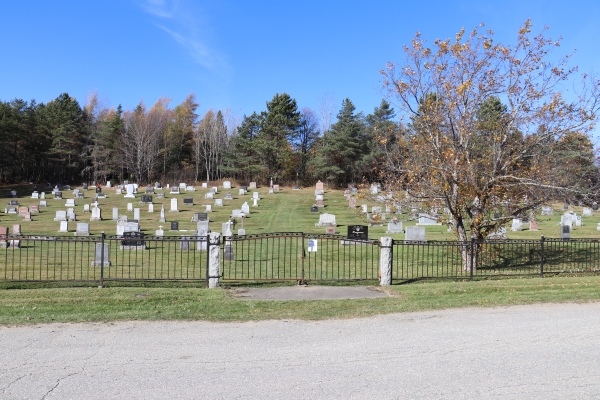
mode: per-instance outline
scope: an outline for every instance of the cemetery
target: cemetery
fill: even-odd
[[[369,242],[388,236],[402,244],[433,244],[456,240],[454,235],[448,227],[441,210],[421,209],[417,206],[402,211],[388,200],[387,193],[375,185],[351,190],[331,190],[322,183],[294,191],[288,187],[281,187],[276,191],[267,185],[245,191],[235,182],[230,182],[231,191],[227,191],[219,182],[209,182],[206,186],[199,184],[193,198],[182,190],[178,184],[167,189],[152,187],[150,193],[146,188],[131,184],[125,186],[126,196],[117,194],[118,185],[104,189],[105,198],[66,199],[61,202],[46,202],[40,198],[53,194],[42,190],[37,198],[26,195],[9,198],[9,188],[0,189],[0,195],[6,199],[7,209],[0,216],[0,227],[7,228],[9,237],[16,235],[11,226],[27,221],[21,229],[22,237],[4,241],[3,248],[23,251],[39,244],[28,241],[27,236],[67,237],[81,242],[79,248],[64,246],[61,251],[74,259],[84,254],[93,258],[98,238],[104,231],[106,236],[105,265],[111,265],[106,279],[127,273],[141,278],[148,264],[154,266],[154,272],[163,278],[174,272],[176,261],[172,251],[207,251],[206,239],[193,239],[198,236],[205,237],[212,230],[228,236],[227,242],[221,241],[231,261],[231,268],[225,277],[232,279],[251,279],[248,268],[253,261],[236,261],[262,244],[265,236],[277,241],[276,232],[290,232],[291,242],[278,241],[290,253],[297,253],[311,237],[316,250],[307,257],[313,262],[324,253],[339,252],[326,257],[358,257],[358,263],[367,263],[374,255],[375,246]],[[568,205],[566,212],[561,204],[551,204],[538,208],[533,221],[528,216],[518,220],[507,220],[503,229],[490,235],[490,240],[539,240],[542,235],[548,239],[600,239],[600,212],[589,207]],[[349,240],[351,228],[368,235],[360,241]],[[358,275],[345,271],[345,279],[364,279],[364,275]],[[14,189],[19,193],[32,193],[25,186]],[[202,280],[204,271],[196,271],[191,275]],[[191,257],[205,263],[205,256],[198,254]],[[158,258],[159,249],[170,248],[166,254]],[[334,278],[333,269],[320,278]],[[260,278],[276,279],[277,275],[266,274]],[[129,263],[139,265],[139,269],[129,270]],[[92,269],[89,273],[96,279],[99,272]],[[100,265],[100,260],[92,260],[89,264]],[[395,249],[408,254],[409,249]],[[376,279],[376,272],[366,278]],[[366,193],[357,202],[359,193]],[[37,257],[32,249],[30,257]],[[137,204],[148,204],[142,208]]]

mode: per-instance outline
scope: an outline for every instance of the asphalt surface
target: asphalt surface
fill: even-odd
[[[435,398],[583,399],[600,398],[600,303],[582,304],[553,304],[481,309],[465,309],[399,314],[360,319],[317,321],[286,320],[243,323],[174,322],[127,322],[108,324],[57,324],[0,328],[0,399],[7,399],[231,399],[243,398],[266,399],[353,399]]]

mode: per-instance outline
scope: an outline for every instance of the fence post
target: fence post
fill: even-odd
[[[475,242],[475,238],[472,237],[471,240],[470,259],[470,281],[473,281],[474,269],[474,262]]]
[[[541,235],[540,244],[541,242],[541,254],[540,273],[540,277],[542,277],[543,279],[544,273],[544,247],[545,239],[544,235]]]
[[[106,232],[102,231],[101,238],[101,242],[100,271],[100,281],[99,288],[103,288],[104,282],[104,261],[105,263],[104,256],[105,235],[105,233]]]
[[[380,277],[380,285],[383,286],[391,285],[392,281],[392,271],[393,239],[390,237],[382,237],[380,240],[380,257],[379,261]]]
[[[302,232],[301,240],[302,242],[302,253],[301,258],[302,262],[301,269],[302,267],[301,273],[301,277],[303,285],[305,282],[305,260],[306,256],[305,249],[305,239],[304,232]]]
[[[207,254],[208,258],[206,279],[208,288],[215,288],[219,287],[220,271],[220,233],[216,232],[212,232],[207,234]]]

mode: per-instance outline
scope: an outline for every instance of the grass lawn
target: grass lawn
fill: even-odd
[[[516,305],[543,302],[584,302],[600,300],[600,277],[594,276],[499,280],[471,282],[433,282],[387,287],[383,290],[390,294],[389,298],[346,300],[288,301],[265,301],[243,300],[232,298],[225,289],[133,287],[109,287],[102,289],[86,287],[70,288],[9,289],[0,291],[0,325],[60,322],[104,322],[124,320],[196,320],[219,321],[252,321],[272,319],[298,319],[313,320],[364,317],[383,314],[463,307],[484,307]]]

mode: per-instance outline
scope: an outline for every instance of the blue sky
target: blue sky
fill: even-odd
[[[83,103],[89,91],[97,91],[104,105],[131,109],[142,99],[149,105],[164,96],[172,98],[172,106],[181,103],[191,92],[197,96],[200,115],[209,109],[229,109],[240,117],[265,109],[265,103],[277,93],[286,92],[297,100],[299,107],[310,107],[316,110],[325,94],[335,101],[336,114],[344,98],[349,97],[360,112],[371,113],[383,96],[379,71],[389,61],[402,61],[402,47],[419,31],[428,39],[453,37],[463,26],[469,31],[481,22],[496,33],[496,40],[513,43],[518,29],[527,18],[532,18],[535,33],[545,25],[550,26],[549,37],[563,36],[561,53],[576,51],[573,61],[583,71],[599,71],[600,1],[509,0],[505,1],[392,1],[382,2],[334,1],[284,1],[178,0],[28,1],[4,1],[0,13],[0,35],[2,42],[0,65],[0,100],[25,99],[46,102],[66,91]]]

